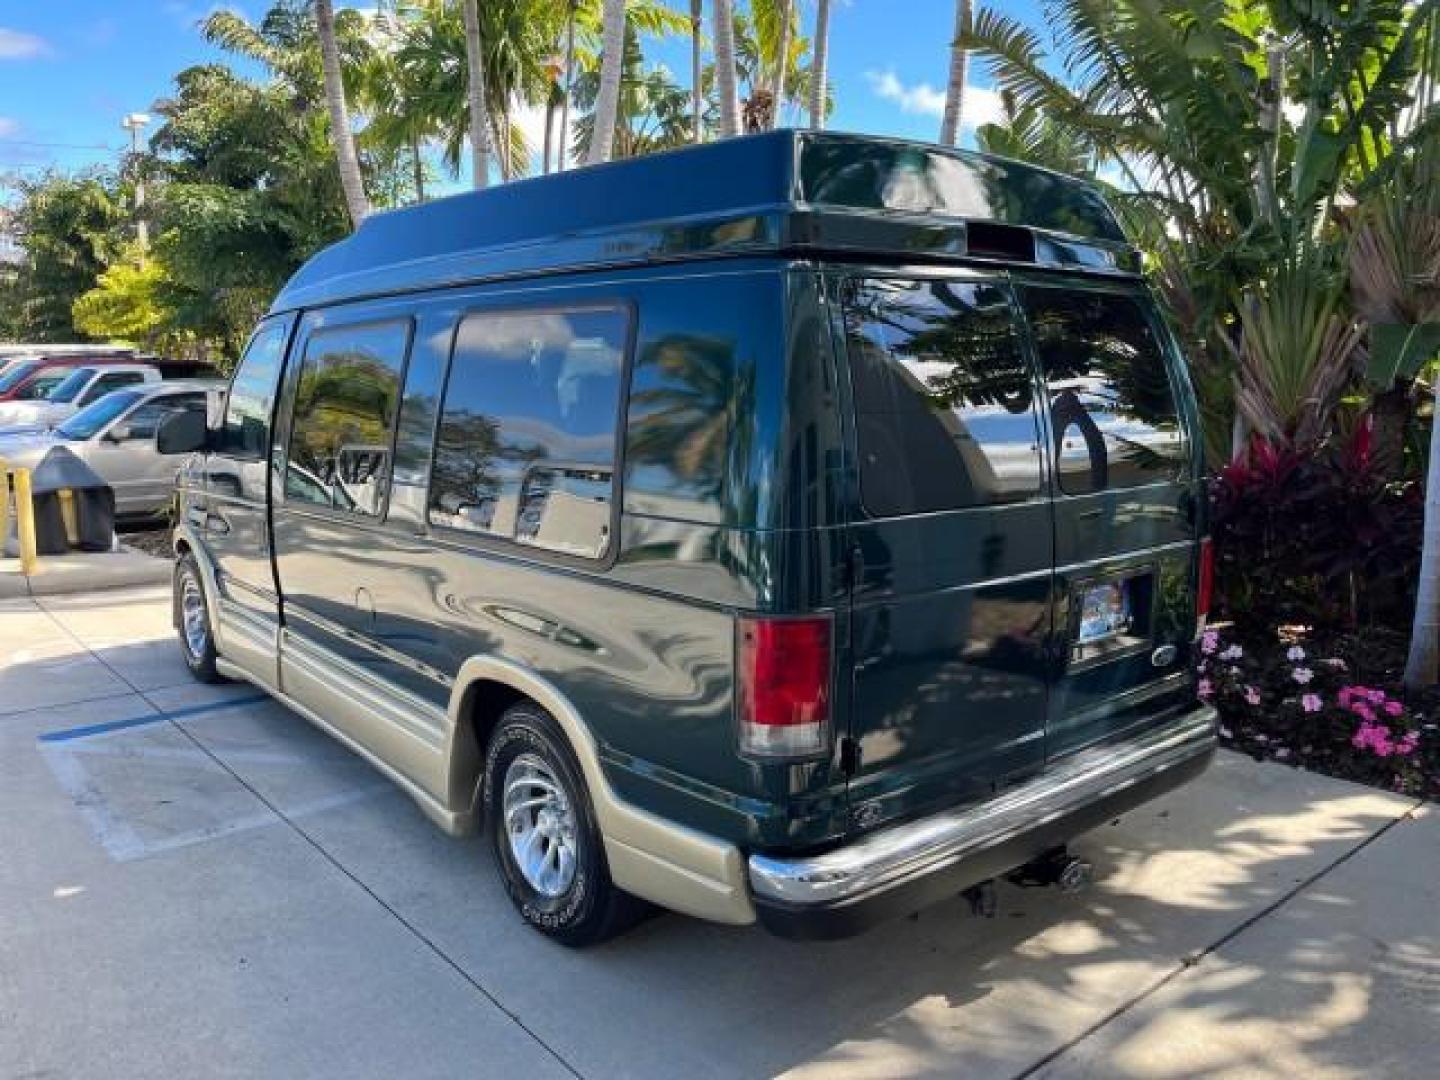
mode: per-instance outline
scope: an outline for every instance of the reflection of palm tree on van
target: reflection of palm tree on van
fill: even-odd
[[[727,456],[744,461],[754,440],[750,424],[730,438],[734,416],[745,415],[744,404],[753,393],[754,379],[753,365],[737,363],[732,343],[725,340],[688,335],[671,335],[646,347],[638,361],[635,382],[640,388],[631,393],[627,454],[632,464],[656,466],[669,470],[704,498],[720,498],[727,474]]]

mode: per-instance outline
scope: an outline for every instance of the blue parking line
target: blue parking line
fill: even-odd
[[[246,696],[177,709],[172,711],[77,727],[42,734],[38,736],[38,741],[48,743],[65,742],[124,729],[148,725],[262,702],[268,699],[267,694],[252,694]]]

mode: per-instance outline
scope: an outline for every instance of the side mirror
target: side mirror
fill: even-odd
[[[129,425],[124,423],[120,423],[112,427],[107,433],[105,437],[106,441],[114,443],[122,443],[128,440],[132,437],[132,431]]]
[[[156,437],[157,451],[162,454],[173,455],[199,452],[206,448],[208,441],[205,412],[198,410],[184,410],[165,418],[158,427]]]

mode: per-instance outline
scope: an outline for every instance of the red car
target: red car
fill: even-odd
[[[0,375],[0,401],[39,400],[66,378],[74,368],[81,366],[100,366],[119,363],[134,363],[138,359],[134,354],[117,352],[116,354],[38,355],[13,359],[5,364]]]

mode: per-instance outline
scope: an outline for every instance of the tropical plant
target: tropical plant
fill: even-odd
[[[1355,308],[1370,325],[1370,380],[1376,391],[1376,418],[1382,434],[1382,451],[1388,463],[1399,459],[1405,418],[1413,412],[1412,402],[1424,385],[1417,377],[1428,365],[1433,377],[1440,349],[1440,137],[1418,148],[1412,159],[1398,161],[1391,170],[1391,183],[1376,188],[1355,211],[1349,253],[1350,285]],[[1435,437],[1434,378],[1425,390],[1432,402],[1430,443],[1427,468],[1424,539],[1404,682],[1413,689],[1440,682],[1440,440]]]
[[[85,331],[75,325],[71,309],[76,299],[94,287],[117,245],[117,234],[128,219],[120,183],[115,174],[99,171],[74,177],[53,174],[18,182],[10,223],[21,240],[23,258],[9,287],[11,311],[7,321],[21,340],[64,342],[85,337]]]
[[[691,98],[662,65],[646,70],[637,32],[631,29],[626,34],[611,140],[611,158],[625,158],[686,145],[692,138]],[[601,87],[601,72],[592,70],[581,74],[575,85],[574,104],[583,114],[574,126],[577,147],[595,146],[595,133],[600,117],[597,103]]]
[[[1099,165],[1123,176],[1130,192],[1115,202],[1151,252],[1157,285],[1186,348],[1203,402],[1212,453],[1232,444],[1233,390],[1247,376],[1236,368],[1235,336],[1243,311],[1274,291],[1277,269],[1294,264],[1305,244],[1334,245],[1333,209],[1350,191],[1383,181],[1386,161],[1409,152],[1433,118],[1409,108],[1422,66],[1432,64],[1436,1],[1373,0],[1361,6],[1326,0],[1049,0],[1044,12],[1061,57],[1052,63],[1035,32],[997,10],[981,9],[956,43],[988,61],[1001,89],[1011,93],[1018,109],[1034,109],[1071,129],[1097,151]]]
[[[626,37],[625,0],[604,0],[604,13],[601,63],[595,102],[594,122],[591,127],[586,158],[588,164],[597,164],[608,160],[611,154],[619,105],[622,78],[626,64]]]
[[[1093,178],[1095,169],[1095,154],[1085,138],[1072,128],[1055,120],[1033,107],[1024,108],[1017,106],[1013,94],[1001,92],[1002,117],[1000,121],[979,125],[976,130],[977,146],[984,152],[1027,162],[1071,175]]]
[[[314,0],[315,19],[321,50],[326,104],[330,122],[330,131],[336,154],[342,187],[352,225],[357,227],[370,212],[351,126],[341,70],[341,60],[336,37],[334,12],[331,0]]]
[[[153,258],[147,260],[137,246],[125,251],[99,275],[96,286],[76,299],[72,306],[73,324],[81,332],[98,340],[117,340],[143,344],[149,347],[159,344],[160,333],[169,320],[163,293],[167,279],[162,264]]]
[[[963,115],[964,99],[968,78],[969,52],[963,42],[973,18],[973,0],[956,0],[954,33],[949,51],[950,59],[943,115],[939,141],[944,145],[954,146],[958,144]]]

